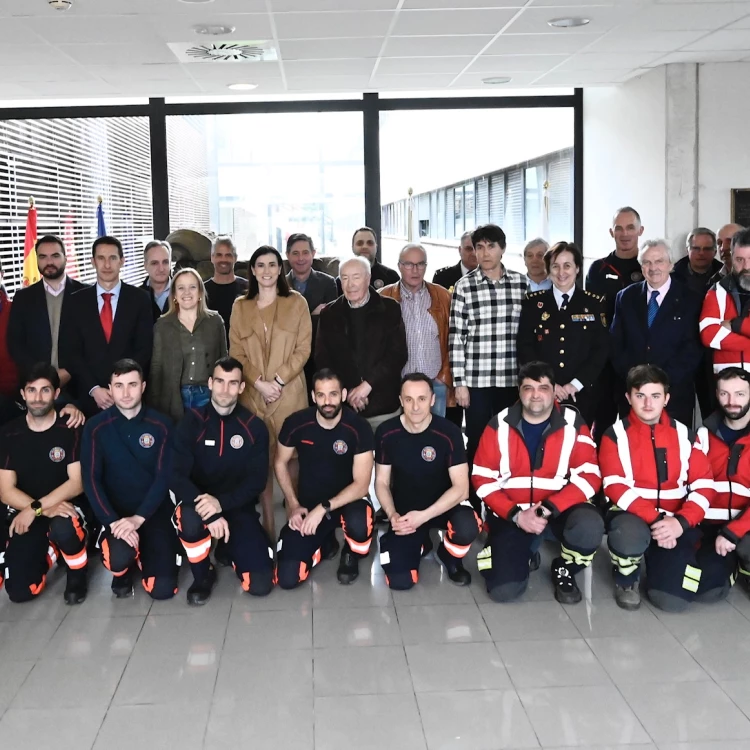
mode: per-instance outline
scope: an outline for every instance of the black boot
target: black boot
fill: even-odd
[[[133,571],[131,567],[124,575],[113,577],[111,588],[116,598],[121,599],[130,597],[134,595],[133,586]]]
[[[348,544],[345,543],[341,554],[340,563],[337,572],[337,576],[339,583],[346,585],[350,584],[358,578],[359,574],[359,561],[357,556],[351,550]]]
[[[329,536],[325,538],[321,546],[321,560],[330,560],[334,558],[339,551],[340,547],[339,543],[336,538],[335,532],[331,532]]]
[[[471,581],[471,575],[464,567],[462,561],[450,555],[443,544],[440,544],[437,550],[437,557],[444,565],[448,574],[449,579],[457,585],[464,586],[470,585]]]
[[[200,581],[194,581],[187,591],[187,601],[189,605],[200,606],[205,605],[210,598],[212,590],[217,580],[217,576],[215,568],[211,566],[208,573],[204,579]]]
[[[562,557],[554,559],[551,566],[551,573],[554,589],[555,599],[562,604],[574,604],[582,601],[582,596],[574,577]]]
[[[86,599],[88,590],[87,568],[85,567],[79,570],[68,570],[66,586],[64,593],[64,600],[66,604],[71,605],[81,604]]]

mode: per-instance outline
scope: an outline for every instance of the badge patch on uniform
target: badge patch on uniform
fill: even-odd
[[[378,279],[373,282],[373,286],[375,289],[379,289],[383,287],[385,285],[384,284],[383,280],[379,279]]]
[[[606,317],[605,313],[600,313],[600,317],[602,325],[606,328],[607,326]]]
[[[346,442],[342,440],[336,440],[333,445],[334,452],[338,455],[344,455],[348,450],[348,446]]]
[[[545,321],[549,319],[550,318],[550,314],[548,312],[544,312],[541,316],[541,320]]]
[[[638,271],[634,271],[631,275],[631,281],[636,282],[640,282],[643,278],[643,277],[642,273]]]
[[[423,448],[421,453],[422,459],[427,462],[431,462],[435,460],[437,454],[435,448],[431,446],[427,446]]]
[[[240,435],[234,435],[230,440],[230,444],[232,448],[237,449],[241,449],[244,444],[244,438]]]
[[[140,436],[139,440],[139,444],[144,448],[149,448],[153,446],[155,442],[154,436],[149,433],[145,433]]]
[[[63,448],[59,447],[53,447],[49,453],[49,457],[52,462],[59,463],[64,459],[66,454]]]
[[[539,301],[537,304],[538,308],[543,308],[544,304],[542,301]]]

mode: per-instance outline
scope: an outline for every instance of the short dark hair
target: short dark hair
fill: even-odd
[[[495,224],[486,224],[477,227],[471,234],[472,244],[476,247],[477,243],[481,241],[497,243],[504,250],[507,245],[507,238],[502,228]]]
[[[634,214],[639,224],[642,223],[640,214],[637,210],[630,206],[622,206],[616,210],[613,216],[612,223],[615,224],[618,215],[625,213],[630,213]]]
[[[661,368],[652,364],[642,364],[633,367],[629,370],[626,380],[626,392],[629,393],[633,390],[642,388],[645,384],[660,384],[664,386],[665,393],[669,393],[670,385],[669,378],[666,372]]]
[[[155,239],[150,241],[145,245],[144,250],[144,262],[147,255],[150,250],[155,247],[164,247],[169,253],[171,258],[172,252],[172,246],[168,241],[164,240],[159,240]]]
[[[574,262],[580,272],[583,266],[583,257],[581,251],[575,243],[562,241],[554,244],[545,252],[544,257],[545,267],[549,275],[552,262],[563,252],[570,252],[573,256]]]
[[[737,247],[750,247],[750,228],[746,228],[737,231],[732,237],[731,244],[732,253]]]
[[[426,374],[419,372],[413,372],[402,377],[400,387],[400,391],[407,382],[423,382],[428,385],[431,393],[434,393],[434,386],[432,380]]]
[[[211,250],[211,255],[214,254],[218,246],[223,245],[229,248],[232,252],[235,257],[237,256],[237,250],[232,238],[227,235],[220,235],[215,238],[212,245]]]
[[[141,381],[145,380],[144,371],[140,364],[132,358],[124,358],[115,362],[112,369],[110,380],[114,377],[127,374],[132,372],[136,372],[139,374]]]
[[[41,379],[49,381],[55,391],[60,388],[60,378],[56,368],[50,364],[45,362],[38,362],[29,368],[23,375],[21,381],[21,388],[24,389],[29,384]]]
[[[246,299],[254,299],[259,293],[259,285],[257,280],[252,271],[259,257],[270,254],[275,256],[279,265],[280,271],[277,281],[277,292],[280,297],[287,297],[291,294],[284,270],[283,261],[281,255],[277,249],[269,245],[262,245],[252,255],[249,262],[248,280],[249,284]]]
[[[105,235],[97,238],[93,243],[92,248],[92,257],[95,257],[97,248],[102,245],[111,245],[117,247],[120,259],[124,258],[123,246],[119,239],[109,235]]]
[[[304,241],[308,243],[311,251],[314,252],[315,250],[314,244],[312,239],[309,235],[302,233],[294,233],[289,236],[286,245],[286,254],[288,255],[292,247],[295,243],[300,241]]]
[[[715,374],[715,381],[718,387],[719,382],[728,380],[738,378],[749,384],[750,384],[750,373],[742,368],[737,366],[731,366],[723,369]]]
[[[356,235],[360,232],[368,232],[372,234],[377,242],[377,236],[374,229],[367,226],[362,226],[354,231],[352,237],[351,242],[352,246]]]
[[[63,242],[59,237],[55,235],[47,234],[38,239],[35,244],[35,251],[38,251],[40,245],[45,244],[57,244],[60,248],[64,256],[66,252],[65,246]]]
[[[525,379],[529,379],[539,383],[543,378],[547,378],[553,387],[556,386],[554,368],[548,363],[540,361],[533,361],[520,366],[518,374],[517,382],[519,389]]]
[[[240,361],[229,355],[222,357],[216,361],[212,370],[212,373],[218,368],[227,373],[229,373],[238,368],[243,373],[243,367]]]
[[[343,390],[343,382],[336,372],[330,368],[321,368],[314,373],[312,377],[312,389],[314,392],[316,383],[323,381],[336,380]]]

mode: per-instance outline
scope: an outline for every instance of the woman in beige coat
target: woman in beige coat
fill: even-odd
[[[271,539],[275,539],[272,499],[273,483],[273,468],[277,437],[286,417],[308,406],[305,378],[303,370],[311,352],[311,320],[306,301],[302,295],[289,289],[284,273],[281,255],[274,247],[262,246],[255,251],[250,260],[249,290],[246,296],[235,301],[230,321],[230,355],[241,361],[246,385],[240,398],[242,403],[265,422],[269,432],[270,459],[268,482],[260,498],[265,527]]]

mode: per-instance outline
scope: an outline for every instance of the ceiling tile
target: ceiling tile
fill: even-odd
[[[458,56],[441,58],[429,57],[381,58],[377,71],[378,75],[397,74],[459,74],[474,58],[470,56]]]
[[[750,14],[744,18],[736,22],[729,27],[729,29],[750,29]]]
[[[68,62],[64,64],[47,65],[29,64],[20,65],[16,62],[11,64],[7,64],[0,67],[0,81],[11,81],[15,83],[24,84],[28,82],[76,82],[96,80],[96,76],[81,66]]]
[[[0,43],[5,44],[39,44],[45,41],[41,36],[33,31],[24,20],[20,19],[9,18],[4,20],[0,26]]]
[[[278,61],[265,61],[264,62],[244,63],[234,64],[230,63],[224,64],[216,64],[189,63],[182,66],[190,77],[197,81],[211,81],[216,80],[230,82],[240,82],[245,79],[252,81],[264,80],[270,78],[280,77],[281,71]]]
[[[477,55],[487,43],[491,41],[492,36],[478,36],[446,36],[424,37],[391,37],[387,40],[383,56],[387,57],[434,56]]]
[[[577,52],[598,39],[595,35],[579,34],[565,34],[561,33],[551,34],[502,34],[487,50],[484,54],[571,54]]]
[[[315,40],[286,40],[279,43],[282,60],[300,60],[361,57],[366,58],[377,58],[385,38],[372,37],[374,38],[347,38],[332,40],[325,39]]]
[[[394,13],[381,11],[365,11],[363,12],[299,13],[279,14],[274,16],[279,39],[309,39],[365,36],[378,37],[385,36]]]
[[[102,81],[87,81],[85,82],[72,82],[68,83],[42,82],[32,84],[28,84],[28,88],[35,94],[41,96],[46,96],[58,98],[74,96],[74,97],[107,96],[117,95],[119,92],[117,87],[114,87]]]
[[[447,87],[456,76],[450,75],[376,75],[371,81],[371,87],[379,89],[383,88],[391,90],[399,89],[403,90],[436,89]]]
[[[287,76],[296,77],[326,76],[339,75],[365,75],[369,76],[372,72],[375,63],[375,59],[356,59],[340,60],[299,61],[289,61],[284,63],[284,69]]]
[[[199,45],[210,41],[255,40],[267,40],[273,37],[272,29],[269,15],[261,13],[243,13],[218,15],[194,14],[188,16],[158,15],[149,16],[148,21],[152,33],[167,42],[187,42],[194,41]],[[200,35],[195,32],[194,27],[202,24],[224,25],[236,28],[232,34],[215,37]]]
[[[750,5],[745,2],[724,2],[715,4],[703,2],[701,3],[674,3],[655,5],[642,8],[637,15],[627,20],[624,27],[639,30],[657,31],[714,30],[737,20],[750,13]]]
[[[617,28],[594,42],[587,48],[587,52],[670,52],[699,39],[706,32],[696,31],[673,31],[650,32],[622,31]]]
[[[632,4],[639,0],[531,0],[532,7],[547,7],[558,8],[562,6],[573,6],[578,7],[583,6],[587,7],[594,6],[612,6],[620,4]],[[649,3],[652,0],[644,0]]]
[[[516,11],[511,9],[481,9],[477,10],[423,10],[403,11],[399,13],[392,34],[396,36],[428,36],[435,35],[496,34],[512,19]]]
[[[287,89],[291,91],[311,91],[323,93],[328,92],[354,90],[362,91],[369,87],[369,76],[323,76],[313,78],[301,77],[287,77]]]
[[[176,58],[168,47],[159,41],[154,43],[141,45],[110,43],[64,44],[58,45],[58,49],[68,57],[82,64],[94,66],[101,64],[122,65],[137,61],[142,64],[149,63],[176,63]]]
[[[52,44],[82,44],[100,40],[103,44],[113,36],[112,32],[116,27],[116,44],[132,43],[139,44],[159,41],[159,37],[153,31],[149,22],[142,16],[122,15],[105,22],[100,18],[94,17],[64,16],[57,17],[41,17],[29,18],[24,21],[28,27]]]
[[[166,64],[100,65],[96,67],[96,74],[103,80],[114,85],[126,82],[175,81],[186,81],[189,77],[183,65],[175,64]]]
[[[282,12],[307,11],[382,10],[395,10],[398,5],[398,0],[271,0],[271,6],[274,13]]]
[[[657,53],[633,53],[629,54],[609,53],[581,53],[571,57],[560,66],[559,70],[576,71],[617,70],[630,69],[643,66],[661,56]]]
[[[560,29],[549,26],[548,22],[554,18],[582,16],[590,19],[590,24],[570,30],[575,34],[596,34],[608,31],[628,18],[639,8],[638,4],[634,2],[628,5],[582,7],[578,6],[554,8],[540,8],[534,7],[528,8],[519,16],[505,33],[513,34],[520,33],[560,33]]]
[[[746,51],[750,50],[750,29],[746,30],[730,30],[718,31],[705,37],[699,41],[687,46],[685,50],[709,50],[713,51],[732,50],[742,50]]]
[[[31,98],[34,96],[34,92],[29,88],[15,84],[7,83],[0,83],[0,99],[10,100],[15,99],[22,99]],[[2,109],[0,107],[0,113],[2,113]]]
[[[458,9],[471,8],[475,9],[482,8],[521,8],[526,4],[526,0],[404,0],[403,9]]]
[[[643,67],[653,67],[665,64],[676,63],[701,63],[724,62],[735,62],[743,60],[747,55],[747,50],[736,50],[734,51],[680,51],[671,53],[658,58],[655,61]]]
[[[518,71],[545,71],[567,60],[569,55],[509,55],[503,56],[483,55],[474,62],[468,72],[478,72],[497,75]]]
[[[149,81],[145,82],[133,81],[128,82],[124,81],[116,84],[116,87],[122,94],[146,96],[175,96],[187,94],[196,94],[201,93],[202,89],[197,83],[189,80],[182,81]]]
[[[610,85],[617,84],[631,72],[628,70],[602,70],[572,71],[553,71],[537,79],[534,83],[539,86],[572,86],[595,85]]]
[[[35,65],[47,65],[70,64],[68,57],[61,51],[43,43],[31,45],[8,45],[0,46],[0,65],[11,64],[18,66],[22,65],[28,62]]]

